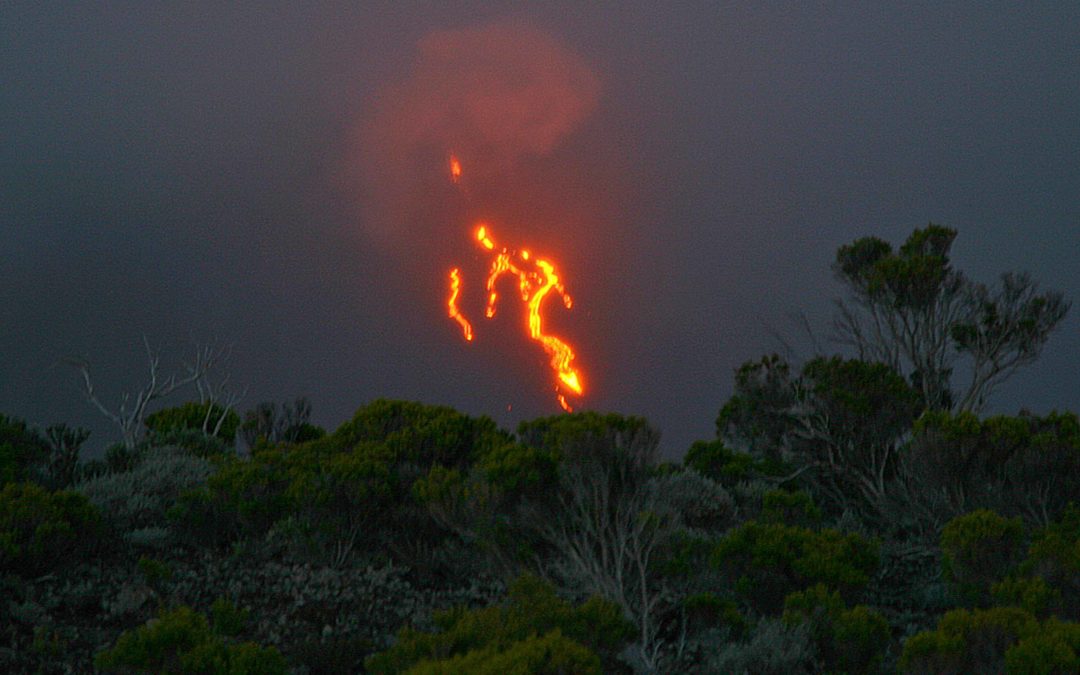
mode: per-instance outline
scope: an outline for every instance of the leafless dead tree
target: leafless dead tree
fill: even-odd
[[[147,337],[142,337],[148,361],[148,379],[133,395],[130,391],[122,394],[119,404],[113,409],[105,405],[98,394],[93,381],[90,363],[84,359],[69,359],[70,363],[77,368],[81,376],[83,393],[88,401],[119,428],[123,444],[128,448],[134,448],[145,432],[145,420],[151,403],[161,399],[188,385],[195,385],[202,403],[209,402],[207,417],[203,425],[204,432],[210,430],[211,414],[215,403],[224,410],[220,418],[214,422],[213,431],[219,430],[227,412],[240,398],[227,390],[228,375],[215,385],[211,382],[210,375],[214,368],[227,358],[230,351],[226,348],[196,345],[192,360],[184,364],[184,374],[163,376],[160,367],[160,354],[151,347]]]

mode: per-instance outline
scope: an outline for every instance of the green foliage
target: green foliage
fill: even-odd
[[[909,482],[917,489],[911,496],[927,510],[937,513],[943,520],[980,508],[988,508],[1008,516],[1022,516],[1028,523],[1044,525],[1061,514],[1069,502],[1080,500],[1080,483],[1066,478],[1080,473],[1080,419],[1073,413],[1054,413],[1041,417],[1025,413],[1015,416],[996,416],[980,419],[971,413],[930,412],[923,416],[915,426],[915,437],[908,456]]]
[[[235,637],[245,630],[250,617],[250,612],[245,609],[239,609],[232,602],[225,598],[219,598],[212,603],[210,610],[210,622],[215,633],[228,637]]]
[[[77,484],[74,489],[83,495],[101,511],[105,520],[116,533],[128,540],[139,537],[136,533],[155,528],[165,528],[168,524],[167,514],[178,502],[185,492],[203,486],[213,470],[212,462],[178,448],[163,447],[145,450],[140,461],[128,470],[102,474]]]
[[[789,468],[777,460],[757,458],[747,453],[735,451],[725,446],[721,439],[711,441],[695,441],[684,457],[684,465],[704,476],[726,487],[732,487],[741,482],[749,481],[761,476],[781,476],[788,472]]]
[[[1051,611],[1059,610],[1061,606],[1061,594],[1059,590],[1052,587],[1041,577],[1010,577],[994,584],[990,588],[990,595],[995,605],[1020,607],[1041,618],[1049,615]]]
[[[324,437],[327,433],[324,429],[310,423],[311,405],[307,398],[301,397],[290,403],[283,404],[280,408],[274,402],[263,402],[245,413],[241,431],[243,437],[249,448],[268,447],[280,443],[294,444],[303,443]]]
[[[493,670],[489,672],[533,672],[521,669],[533,663],[545,673],[559,665],[559,652],[565,653],[569,664],[586,664],[590,669],[583,672],[600,672],[598,656],[611,660],[630,633],[630,628],[615,605],[595,596],[576,608],[559,598],[550,586],[534,577],[524,575],[512,584],[505,604],[472,610],[460,607],[434,615],[439,632],[428,633],[406,628],[401,630],[393,647],[368,659],[365,665],[370,673],[414,672],[410,668],[420,668],[415,672],[488,672],[488,668],[503,666],[513,668],[506,671]],[[474,671],[464,665],[474,665],[485,670]]]
[[[1023,574],[1040,577],[1060,595],[1060,600],[1054,606],[1063,618],[1080,619],[1080,507],[1071,503],[1063,512],[1060,519],[1037,532],[1028,550],[1027,556],[1020,568]]]
[[[1040,629],[1038,621],[1027,611],[1014,607],[971,610],[959,609],[948,612],[939,621],[936,630],[916,634],[906,641],[899,663],[900,671],[907,673],[980,673],[1001,672],[1006,650],[1022,639],[1037,635]]]
[[[358,410],[352,419],[341,426],[330,435],[316,442],[319,446],[343,450],[374,442],[384,444],[390,452],[392,460],[403,474],[412,466],[418,474],[425,473],[435,464],[453,468],[462,468],[485,454],[493,447],[508,442],[510,436],[499,429],[491,419],[486,417],[474,418],[462,414],[448,407],[432,406],[411,402],[379,399]]]
[[[517,431],[518,439],[527,446],[557,453],[561,461],[618,462],[632,469],[644,469],[654,465],[660,435],[644,418],[614,414],[602,415],[592,411],[547,417],[521,423]]]
[[[813,527],[820,523],[822,516],[821,510],[815,505],[811,496],[803,491],[790,491],[780,489],[767,491],[762,499],[762,510],[760,518],[761,522],[794,525],[802,527]]]
[[[763,357],[760,361],[744,363],[736,372],[734,394],[722,408],[716,422],[718,438],[729,439],[738,446],[744,448],[754,457],[762,457],[773,462],[780,462],[787,443],[787,436],[795,421],[791,409],[796,399],[796,393],[789,365],[777,354]]]
[[[393,489],[389,452],[383,445],[369,442],[352,448],[350,452],[332,452],[313,444],[266,449],[247,459],[227,458],[220,462],[218,471],[208,478],[206,487],[186,494],[171,514],[193,540],[205,538],[223,543],[246,538],[263,536],[275,525],[289,520],[300,526],[295,531],[323,561],[336,565],[344,564],[356,547],[369,539],[384,515],[385,507]]]
[[[145,422],[147,429],[155,434],[164,434],[177,431],[196,431],[215,436],[230,445],[234,442],[240,422],[239,415],[231,408],[227,410],[218,404],[211,402],[187,402],[181,405],[159,410],[147,416]]]
[[[67,491],[49,492],[35,483],[9,483],[0,490],[0,571],[17,573],[29,576],[38,576],[54,568],[78,558],[79,554],[93,548],[100,533],[100,514],[82,495]]]
[[[743,601],[760,613],[773,614],[782,609],[784,597],[795,591],[820,583],[838,591],[846,598],[852,598],[865,587],[879,563],[878,544],[855,534],[846,534],[830,529],[815,531],[785,524],[750,521],[732,531],[715,545],[711,558],[712,564],[734,582],[736,591]]]
[[[49,446],[49,455],[46,468],[46,484],[53,489],[64,489],[70,487],[77,477],[78,473],[78,461],[82,444],[86,441],[90,434],[88,430],[80,428],[72,429],[65,424],[51,425],[46,430],[45,437]]]
[[[122,672],[233,675],[285,674],[286,670],[285,660],[275,647],[264,648],[252,643],[235,643],[229,641],[210,627],[206,617],[185,606],[171,610],[163,610],[157,618],[134,630],[123,633],[112,648],[99,653],[94,660],[96,667],[107,672]]]
[[[1037,635],[1022,640],[1007,650],[1005,656],[1005,672],[1009,675],[1063,675],[1080,671],[1080,663],[1073,648],[1057,636],[1049,635]]]
[[[1007,650],[1005,656],[1005,671],[1010,675],[1054,675],[1080,672],[1080,624],[1063,622],[1052,618],[1043,623],[1038,634],[1023,638],[1018,643]]]
[[[851,293],[854,303],[841,302],[836,324],[842,340],[852,345],[862,359],[882,361],[904,374],[919,391],[926,408],[933,410],[979,410],[992,389],[1019,367],[1035,360],[1052,331],[1059,325],[1070,307],[1059,292],[1040,292],[1027,274],[1003,274],[999,288],[992,291],[984,285],[972,282],[952,267],[949,255],[957,231],[932,224],[914,231],[897,251],[881,239],[867,236],[839,249],[832,268]],[[970,358],[970,381],[965,389],[952,390],[954,364],[960,355]]]
[[[137,567],[149,586],[159,589],[162,584],[171,580],[173,575],[172,569],[166,562],[145,556],[141,556],[137,563]]]
[[[873,673],[880,671],[885,648],[889,639],[889,625],[881,614],[863,605],[848,609],[837,591],[829,591],[823,584],[818,584],[806,590],[792,594],[785,598],[783,620],[790,625],[807,625],[827,672]]]
[[[752,673],[756,675],[808,675],[815,672],[815,648],[806,625],[790,625],[778,619],[767,618],[758,622],[745,641],[737,642],[725,641],[715,653],[705,655],[705,666],[700,672],[717,673]]]
[[[108,472],[113,473],[119,473],[131,471],[138,465],[145,453],[146,448],[134,447],[129,447],[123,444],[118,443],[107,447],[105,453],[105,462]]]
[[[992,511],[983,509],[952,519],[942,531],[941,542],[943,571],[948,579],[956,584],[961,595],[978,604],[986,601],[991,584],[1003,578],[1019,561],[1024,528],[1020,518],[1006,519]]]
[[[13,482],[29,480],[34,477],[35,469],[49,456],[49,448],[46,442],[37,431],[29,427],[25,421],[0,414],[0,486]]]
[[[920,394],[887,364],[839,358],[815,358],[807,363],[797,377],[780,357],[775,355],[744,364],[736,374],[735,393],[721,411],[717,421],[720,437],[754,456],[759,472],[775,476],[788,473],[810,489],[816,501],[830,513],[854,512],[866,517],[880,518],[888,509],[897,472],[898,447],[921,409]],[[704,471],[734,476],[751,474],[745,461],[716,444],[697,444],[688,459]]]
[[[461,673],[480,675],[560,675],[567,673],[586,675],[599,675],[603,672],[600,659],[596,654],[578,642],[562,635],[558,628],[540,636],[532,635],[511,643],[504,648],[490,646],[441,659],[426,659],[405,671],[410,675],[457,675]]]
[[[736,603],[729,598],[724,598],[712,593],[698,593],[689,596],[684,599],[682,604],[686,614],[687,627],[690,632],[698,632],[708,628],[720,628],[727,629],[728,634],[737,640],[746,635],[749,625],[746,619],[739,610]]]

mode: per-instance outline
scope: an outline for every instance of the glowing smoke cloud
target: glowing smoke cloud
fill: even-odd
[[[446,175],[431,170],[449,148],[469,166],[474,185],[496,186],[508,196],[521,186],[507,185],[504,178],[523,158],[546,155],[581,124],[597,106],[600,82],[580,58],[545,33],[519,24],[495,23],[472,28],[433,31],[418,42],[418,54],[407,79],[378,92],[378,104],[358,139],[366,190],[365,209],[366,232],[381,246],[416,246],[417,237],[406,240],[403,233],[421,234],[420,240],[438,239],[446,234],[434,231],[441,226],[435,218],[422,217],[446,208],[436,200]]]

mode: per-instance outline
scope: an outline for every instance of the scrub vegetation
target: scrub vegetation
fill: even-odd
[[[838,305],[836,329],[846,355],[820,355],[799,364],[768,354],[737,369],[731,399],[718,402],[717,436],[694,443],[680,462],[661,462],[659,433],[644,418],[584,411],[522,422],[513,432],[446,407],[391,400],[373,400],[331,432],[311,424],[308,402],[263,403],[241,415],[228,397],[205,398],[122,418],[120,442],[98,461],[78,461],[86,433],[59,425],[40,432],[14,417],[0,415],[0,671],[6,672],[227,673],[1065,673],[1080,671],[1080,420],[1074,412],[984,416],[980,410],[996,385],[1036,358],[1070,306],[1057,292],[1041,292],[1026,274],[1006,274],[995,288],[970,281],[948,261],[955,231],[934,225],[915,231],[899,249],[872,237],[840,248],[834,268],[849,295]]]

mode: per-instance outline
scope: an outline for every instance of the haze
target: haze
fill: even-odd
[[[373,397],[406,398],[492,416],[503,425],[558,412],[544,353],[521,331],[522,313],[506,308],[468,345],[445,313],[446,270],[457,263],[479,278],[484,265],[468,238],[474,218],[491,218],[509,238],[557,260],[575,307],[548,309],[552,329],[574,344],[589,389],[581,407],[645,416],[662,430],[666,454],[678,458],[695,438],[710,438],[739,363],[785,348],[777,333],[803,358],[815,350],[790,317],[803,312],[825,342],[832,301],[840,292],[828,268],[837,247],[867,234],[898,243],[928,221],[959,229],[953,261],[985,283],[1007,270],[1029,270],[1043,285],[1080,300],[1080,39],[1080,5],[1068,3],[789,4],[525,3],[499,8],[480,2],[195,5],[3,3],[0,22],[0,411],[42,425],[61,421],[93,430],[88,447],[105,447],[117,434],[81,396],[69,356],[90,360],[101,394],[111,402],[143,381],[142,335],[162,351],[164,369],[177,369],[193,342],[232,345],[231,381],[248,389],[241,408],[308,395],[317,422],[332,429]],[[1080,409],[1080,319],[1074,309],[1036,364],[999,389],[990,411]],[[464,175],[460,188],[448,181],[448,152],[461,154]]]

